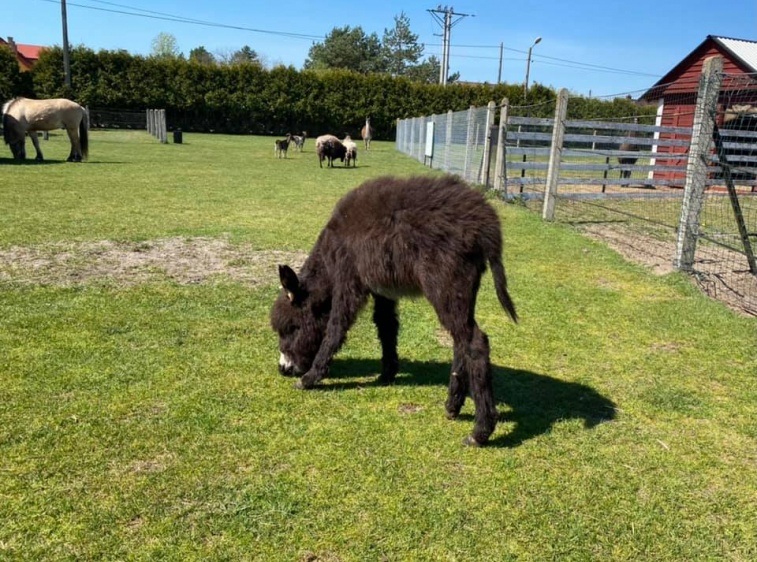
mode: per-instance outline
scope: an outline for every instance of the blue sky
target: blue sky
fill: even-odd
[[[710,35],[757,40],[757,0],[730,0],[723,2],[696,0],[668,3],[646,0],[630,2],[577,0],[505,1],[507,0],[462,1],[453,4],[456,15],[451,37],[450,71],[461,73],[461,80],[497,82],[500,64],[500,45],[504,45],[501,76],[505,83],[523,83],[526,67],[526,53],[537,37],[543,38],[534,48],[529,80],[583,95],[606,96],[644,91]],[[394,16],[404,11],[425,49],[424,54],[441,56],[441,25],[428,11],[441,5],[433,2],[378,0],[374,2],[335,0],[320,1],[292,0],[259,2],[254,0],[67,0],[69,42],[73,45],[83,44],[93,49],[124,49],[134,54],[150,54],[152,40],[162,31],[172,34],[184,54],[201,45],[212,53],[230,53],[247,44],[261,55],[267,65],[283,64],[301,68],[313,42],[322,40],[334,27],[351,26],[382,37],[385,29],[394,27]],[[0,24],[0,37],[12,36],[19,43],[45,45],[62,44],[60,0],[16,0],[16,8],[4,11]],[[170,19],[204,21],[204,26]]]

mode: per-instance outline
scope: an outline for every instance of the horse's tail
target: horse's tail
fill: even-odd
[[[11,144],[11,116],[7,113],[3,113],[2,117],[3,131],[3,138],[5,144]]]
[[[499,302],[510,318],[517,323],[518,319],[514,304],[507,290],[507,282],[505,270],[502,260],[501,253],[502,246],[501,241],[501,233],[499,230],[499,222],[497,219],[497,232],[490,237],[487,243],[484,244],[484,251],[486,259],[489,263],[492,274],[496,292]]]
[[[83,115],[79,125],[79,133],[81,152],[84,159],[88,159],[88,131],[89,127],[87,111],[82,107]]]

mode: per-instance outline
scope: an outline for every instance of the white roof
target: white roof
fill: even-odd
[[[745,63],[751,67],[752,71],[757,72],[757,41],[753,41],[723,37],[713,36],[713,39],[720,43]]]

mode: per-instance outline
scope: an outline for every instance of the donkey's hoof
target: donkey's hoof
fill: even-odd
[[[463,440],[463,444],[466,446],[473,447],[480,447],[484,445],[478,441],[472,436],[468,436]]]
[[[315,384],[316,383],[311,383],[307,381],[302,381],[304,380],[300,379],[294,383],[294,388],[300,390],[306,390],[314,388]]]

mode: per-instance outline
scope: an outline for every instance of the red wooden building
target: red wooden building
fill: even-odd
[[[751,105],[757,108],[757,41],[729,38],[710,35],[688,55],[651,88],[640,97],[640,102],[658,104],[657,125],[664,127],[692,127],[699,84],[704,62],[710,57],[718,55],[722,57],[724,78],[719,99],[718,123],[722,125],[724,112],[735,105]],[[684,180],[684,175],[680,172],[655,171],[654,175],[655,179]],[[662,154],[684,154],[687,149],[683,147],[661,147],[657,151]],[[680,164],[682,159],[658,158],[655,162],[661,166]],[[676,138],[674,134],[662,133],[667,138]]]

